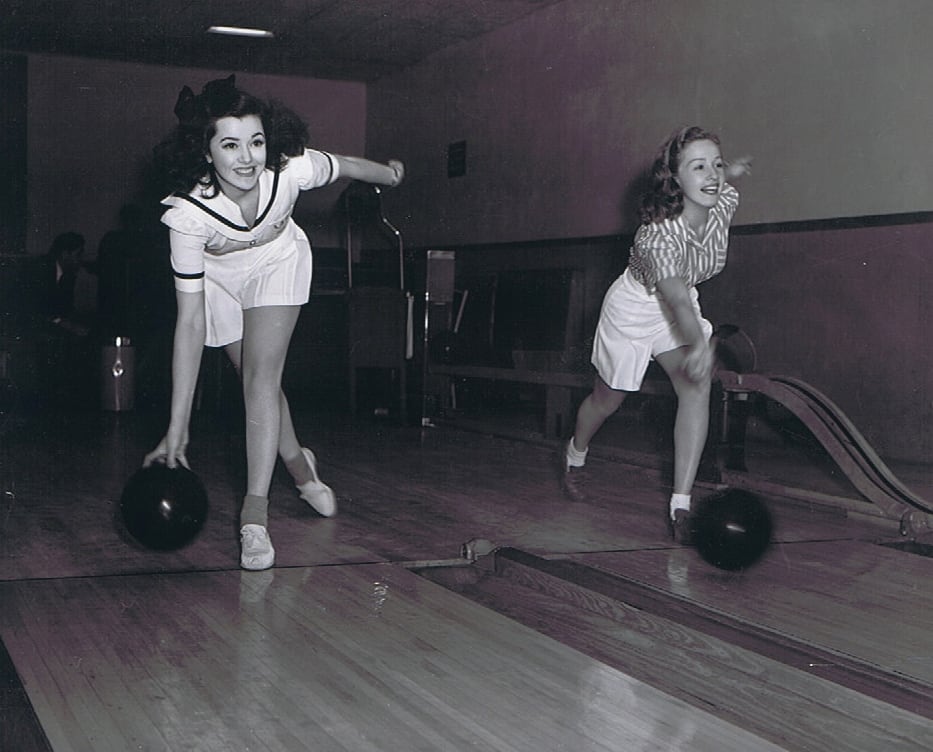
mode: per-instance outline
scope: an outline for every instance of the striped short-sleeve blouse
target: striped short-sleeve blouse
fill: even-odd
[[[681,278],[688,288],[707,280],[721,272],[725,265],[727,255],[729,227],[739,202],[739,194],[733,186],[725,184],[715,205],[710,209],[706,225],[701,238],[692,230],[682,216],[640,226],[635,236],[628,265],[631,275],[652,294],[656,291],[658,282],[667,278]]]

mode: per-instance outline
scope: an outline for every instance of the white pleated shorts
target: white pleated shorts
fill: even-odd
[[[689,344],[676,323],[669,309],[657,294],[652,294],[626,270],[610,287],[604,298],[596,331],[591,360],[599,375],[607,385],[614,389],[634,392],[639,390],[650,362],[654,356]],[[713,327],[701,314],[697,289],[692,287],[689,292],[701,326],[707,338],[712,335]]]
[[[296,234],[287,233],[264,245],[216,256],[205,253],[205,284],[206,346],[219,347],[241,340],[243,336],[243,310],[266,306],[302,305],[309,300],[312,273],[312,256],[311,247],[306,235],[298,228]]]

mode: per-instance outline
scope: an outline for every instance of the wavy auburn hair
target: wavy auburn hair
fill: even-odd
[[[666,219],[674,219],[682,213],[684,206],[684,196],[683,191],[676,177],[683,151],[693,141],[707,140],[719,145],[720,141],[718,136],[697,126],[689,126],[680,129],[670,136],[660,148],[651,169],[651,187],[642,197],[639,212],[642,223],[660,222]]]

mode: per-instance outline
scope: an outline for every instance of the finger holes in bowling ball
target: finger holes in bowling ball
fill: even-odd
[[[146,548],[162,551],[177,550],[189,544],[200,532],[207,517],[208,501],[206,490],[197,475],[190,470],[181,466],[170,468],[161,464],[155,464],[136,471],[126,483],[120,498],[120,513],[123,524],[130,536]]]
[[[759,497],[752,493],[741,489],[726,489],[701,500],[694,519],[694,536],[697,552],[704,561],[722,570],[731,571],[743,570],[758,562],[769,546],[773,530],[773,522],[769,509]]]

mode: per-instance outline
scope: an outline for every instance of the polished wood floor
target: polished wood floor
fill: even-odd
[[[922,542],[905,551],[895,527],[829,505],[776,497],[768,499],[776,522],[775,541],[762,563],[742,573],[722,573],[667,539],[662,517],[668,490],[667,450],[653,439],[623,452],[593,451],[590,504],[568,504],[557,487],[553,443],[513,438],[493,421],[488,432],[444,424],[422,429],[311,411],[296,416],[300,435],[318,453],[322,475],[339,493],[340,515],[323,520],[298,499],[281,470],[273,486],[270,530],[278,553],[275,569],[258,573],[239,570],[235,515],[243,484],[242,435],[236,414],[201,413],[195,421],[189,458],[211,493],[211,517],[195,543],[176,553],[151,553],[128,540],[118,524],[117,502],[123,483],[161,433],[163,416],[146,412],[111,413],[88,411],[9,418],[0,437],[0,639],[0,749],[12,751],[274,750],[574,750],[928,750],[933,748],[933,561]],[[845,486],[809,455],[751,450],[756,468],[845,495]],[[914,482],[928,484],[927,468],[914,468]]]

